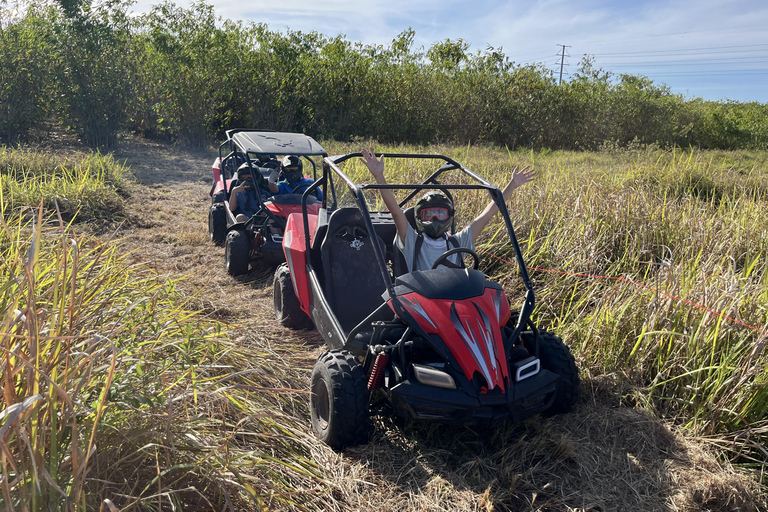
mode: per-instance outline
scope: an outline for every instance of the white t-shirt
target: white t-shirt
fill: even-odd
[[[416,269],[410,268],[412,267],[416,243],[418,238],[418,233],[413,228],[409,226],[404,245],[398,235],[396,235],[396,243],[398,247],[404,255],[409,272],[415,270],[426,270],[430,269],[439,256],[451,249],[456,248],[447,239],[447,234],[439,239],[433,239],[425,234],[423,236],[424,240],[421,246],[416,263]],[[458,241],[458,246],[470,249],[475,251],[475,246],[472,239],[471,226],[468,226],[461,231],[452,236]],[[453,254],[448,259],[455,264],[460,265],[460,261],[465,254]]]

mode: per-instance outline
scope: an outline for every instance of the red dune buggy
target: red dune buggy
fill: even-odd
[[[339,166],[360,153],[324,158],[323,175],[311,188],[322,187],[324,200],[316,214],[302,197],[301,211],[289,215],[283,240],[286,262],[277,269],[274,279],[274,303],[277,320],[289,328],[315,325],[331,349],[318,358],[311,376],[311,422],[318,438],[337,449],[367,441],[371,415],[392,414],[407,418],[452,424],[495,425],[508,420],[519,421],[537,413],[567,413],[577,401],[580,383],[576,363],[568,347],[557,336],[537,329],[530,317],[535,303],[531,282],[500,190],[456,161],[441,155],[386,154],[390,166],[395,159],[429,159],[438,162],[437,170],[421,184],[358,184],[346,175]],[[405,208],[421,191],[436,189],[449,194],[469,189],[485,189],[498,206],[515,254],[526,292],[520,310],[513,312],[504,290],[478,270],[479,255],[465,247],[446,251],[431,270],[408,272],[404,259],[394,242],[396,229],[389,211],[370,212],[363,192],[384,188],[411,190],[400,205]],[[438,265],[454,252],[468,253],[473,259],[473,268],[448,268]],[[460,173],[469,184],[448,185],[441,182]],[[353,205],[339,206],[344,197]],[[412,219],[412,209],[405,209],[407,218]]]
[[[208,216],[209,237],[216,245],[225,245],[225,261],[228,274],[235,276],[247,273],[251,264],[261,261],[267,264],[276,265],[284,261],[282,239],[288,215],[301,211],[302,194],[307,187],[302,185],[288,194],[272,194],[267,188],[263,191],[265,196],[255,194],[259,202],[256,213],[244,222],[238,222],[236,218],[238,211],[232,212],[227,206],[232,189],[240,182],[236,171],[244,164],[248,164],[253,172],[259,172],[263,178],[257,181],[265,184],[273,169],[280,169],[279,157],[286,155],[295,155],[310,163],[314,180],[317,173],[316,162],[310,157],[325,157],[328,153],[313,139],[304,134],[234,129],[226,132],[227,138],[219,147],[219,157],[212,163],[213,181],[210,193],[211,199]],[[321,204],[312,194],[306,201],[309,214],[317,214]]]

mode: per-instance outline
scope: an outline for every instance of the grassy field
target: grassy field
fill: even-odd
[[[509,206],[518,236],[536,284],[539,322],[563,336],[578,355],[583,370],[589,374],[616,373],[637,388],[634,399],[680,422],[697,435],[719,436],[745,459],[763,460],[768,402],[765,346],[768,330],[768,154],[651,150],[587,153],[511,153],[483,148],[447,149],[443,151],[497,184],[504,184],[512,166],[534,165],[538,172],[537,182],[517,191]],[[479,247],[488,255],[486,272],[514,288],[514,257],[496,235],[499,223],[489,227]],[[477,195],[459,201],[458,209],[465,222],[484,206],[486,199]],[[420,168],[392,169],[391,179],[409,179],[422,174]]]
[[[149,191],[130,179],[128,167],[107,155],[69,156],[5,150],[0,156],[3,195],[0,272],[2,385],[0,432],[2,459],[0,500],[5,510],[273,510],[574,510],[578,509],[759,510],[767,505],[761,479],[768,439],[765,341],[768,330],[768,153],[726,153],[645,149],[588,153],[536,153],[479,147],[376,147],[380,151],[445,153],[499,185],[515,165],[536,165],[537,181],[515,192],[509,209],[537,290],[536,322],[563,337],[577,356],[585,388],[585,402],[569,417],[505,427],[486,440],[469,431],[381,421],[371,445],[339,455],[315,443],[307,429],[307,370],[320,349],[315,339],[295,340],[267,325],[269,312],[255,312],[246,335],[221,308],[208,306],[213,288],[193,275],[168,277],[135,260],[111,239],[90,235],[93,226],[112,225],[132,216],[130,202]],[[481,239],[485,271],[503,284],[513,299],[521,287],[508,249],[492,223]],[[694,457],[672,433],[678,431],[752,475],[745,481],[711,459]],[[217,285],[256,294],[259,309],[269,308],[268,276],[253,275],[245,283],[218,277]],[[197,236],[178,237],[171,245],[202,245],[207,184],[200,182],[189,194],[198,194]],[[632,443],[621,467],[610,452],[586,464],[606,441]],[[486,203],[483,196],[470,193],[456,204],[463,224]],[[390,180],[413,180],[426,172],[417,162],[387,169]],[[330,153],[357,151],[359,145],[326,142]],[[367,180],[362,164],[349,162],[350,174]],[[150,190],[164,200],[173,194],[155,186]],[[712,482],[701,485],[702,467]],[[607,481],[615,490],[599,489]]]

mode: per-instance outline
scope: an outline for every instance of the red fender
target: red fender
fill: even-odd
[[[291,213],[288,218],[283,240],[283,248],[290,271],[293,285],[302,310],[309,316],[310,295],[307,271],[307,265],[308,257],[306,247],[303,217],[301,213]],[[310,236],[313,237],[317,223],[318,214],[308,214],[308,221]]]

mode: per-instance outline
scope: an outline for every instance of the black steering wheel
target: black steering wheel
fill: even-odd
[[[310,186],[312,185],[310,184],[299,184],[301,185],[297,185],[292,191],[291,194],[299,193],[299,189],[303,188],[305,189]],[[317,198],[319,198],[318,192],[317,188],[311,195],[312,195]]]
[[[463,247],[457,247],[459,248],[450,249],[439,256],[431,268],[435,269],[441,264],[450,268],[462,268],[449,260],[447,258],[452,255],[460,253],[465,253],[471,255],[473,259],[473,264],[472,269],[476,270],[478,269],[480,260],[478,254],[474,250]]]

